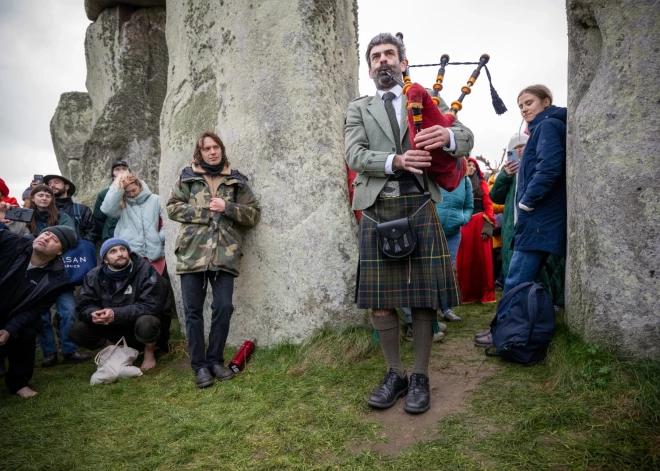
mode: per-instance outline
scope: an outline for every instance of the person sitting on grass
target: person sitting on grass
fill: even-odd
[[[35,239],[33,235],[20,236],[6,229],[4,223],[0,222],[0,300],[0,356],[3,360],[0,370],[4,369],[4,357],[9,361],[5,382],[9,392],[24,398],[34,397],[37,393],[29,387],[34,368],[37,331],[40,325],[42,313],[48,310],[63,290],[68,287],[69,281],[60,256],[77,245],[77,237],[74,230],[66,226],[56,226],[46,227]],[[4,214],[10,204],[0,202],[0,221],[4,219]]]
[[[82,287],[77,307],[77,320],[70,330],[70,336],[79,344],[91,350],[97,350],[114,344],[124,336],[129,346],[145,353],[141,369],[148,370],[156,367],[155,350],[157,346],[164,351],[168,351],[168,346],[171,317],[166,314],[172,301],[169,293],[167,281],[159,275],[154,267],[140,256],[131,252],[128,242],[118,238],[110,238],[102,245],[100,253],[104,263],[87,274]]]

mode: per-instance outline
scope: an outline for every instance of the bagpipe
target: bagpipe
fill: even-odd
[[[482,68],[486,71],[490,85],[492,100],[495,111],[499,116],[508,110],[494,88],[487,66],[490,58],[488,54],[483,54],[477,62],[450,62],[450,57],[446,54],[442,54],[439,64],[409,65],[407,57],[403,59],[406,66],[402,80],[387,70],[391,78],[403,88],[403,93],[406,97],[408,113],[407,118],[411,145],[414,150],[418,149],[414,141],[415,135],[423,129],[438,125],[447,128],[451,127],[455,120],[458,112],[462,109],[464,98],[471,93],[472,87],[481,73]],[[448,191],[452,191],[457,188],[466,172],[466,164],[465,159],[453,157],[442,149],[429,150],[432,158],[431,165],[424,173],[424,179],[426,184],[427,174],[442,188]],[[438,107],[440,103],[439,93],[443,88],[443,82],[445,75],[445,70],[448,65],[477,65],[465,85],[461,88],[461,94],[457,100],[451,103],[451,108],[444,114]],[[430,67],[439,66],[436,79],[432,89],[433,96],[420,84],[411,82],[409,69],[413,67]],[[403,34],[398,32],[395,36],[403,42]]]

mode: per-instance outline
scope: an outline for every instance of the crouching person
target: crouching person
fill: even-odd
[[[168,308],[171,301],[167,281],[157,273],[154,267],[140,256],[131,252],[128,242],[117,238],[112,238],[103,243],[100,253],[104,264],[89,272],[85,278],[76,310],[77,320],[70,330],[70,336],[78,344],[92,350],[97,350],[115,343],[124,336],[128,346],[144,352],[144,359],[140,369],[147,370],[156,367],[155,350],[157,346],[166,352],[171,320]]]

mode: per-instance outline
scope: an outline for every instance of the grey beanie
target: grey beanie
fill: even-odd
[[[63,254],[78,245],[78,240],[76,232],[71,228],[67,226],[61,225],[53,226],[47,227],[39,233],[50,232],[55,235],[58,239],[62,247],[62,252]]]

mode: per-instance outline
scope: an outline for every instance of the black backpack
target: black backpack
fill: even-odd
[[[500,300],[496,314],[491,324],[491,330],[494,347],[487,348],[485,352],[487,356],[498,356],[505,360],[525,365],[530,365],[541,361],[546,355],[555,330],[555,312],[551,297],[542,285],[530,282],[521,284],[510,291]]]

